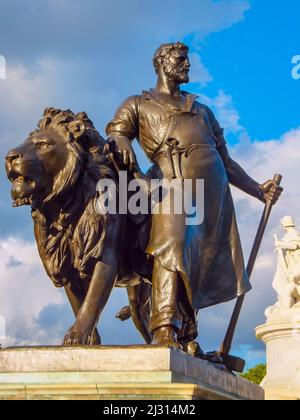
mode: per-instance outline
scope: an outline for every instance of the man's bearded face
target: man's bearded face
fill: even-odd
[[[171,51],[170,55],[164,60],[163,67],[164,72],[166,76],[173,80],[178,84],[189,83],[189,74],[190,64],[187,51],[183,51],[179,49],[174,49],[176,50]]]

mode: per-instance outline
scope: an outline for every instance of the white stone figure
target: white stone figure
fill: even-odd
[[[278,256],[277,270],[273,282],[273,287],[277,293],[278,297],[278,301],[275,305],[268,308],[265,313],[268,318],[276,313],[278,314],[283,311],[300,308],[300,233],[296,228],[293,218],[290,216],[286,216],[281,221],[281,223],[286,232],[286,234],[280,242],[275,234],[275,245]]]

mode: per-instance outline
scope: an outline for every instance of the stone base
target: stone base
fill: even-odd
[[[180,351],[164,347],[150,346],[130,347],[87,347],[69,348],[57,347],[35,348],[13,348],[0,351],[0,399],[53,399],[129,400],[264,400],[264,394],[263,389],[239,377],[219,369],[207,362],[191,357]]]
[[[285,311],[280,315],[278,312],[268,319],[268,323],[256,329],[257,338],[266,343],[267,359],[267,375],[262,384],[265,390],[267,400],[300,400],[300,321],[299,317],[295,318],[295,313]]]

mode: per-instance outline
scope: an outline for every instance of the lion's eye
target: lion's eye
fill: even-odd
[[[36,142],[36,147],[39,149],[46,149],[51,147],[51,145],[49,143],[45,142],[38,142],[37,144]]]

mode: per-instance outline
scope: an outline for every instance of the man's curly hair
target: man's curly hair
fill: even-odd
[[[159,70],[163,64],[165,60],[173,50],[178,49],[185,51],[189,51],[189,47],[183,43],[178,41],[174,43],[170,43],[162,44],[156,51],[153,58],[153,64],[156,72],[157,74]]]

